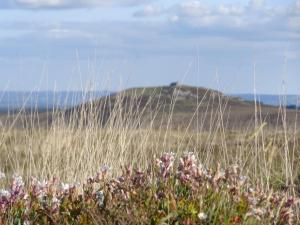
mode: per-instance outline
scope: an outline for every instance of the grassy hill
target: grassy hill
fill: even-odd
[[[215,126],[220,126],[230,129],[235,129],[251,127],[255,126],[255,121],[260,124],[265,123],[270,127],[279,127],[285,125],[290,126],[295,125],[295,119],[298,113],[296,110],[289,110],[267,105],[259,105],[249,101],[244,101],[239,98],[226,96],[221,92],[205,88],[182,85],[177,86],[169,86],[138,88],[131,88],[112,95],[77,106],[66,111],[66,118],[81,118],[82,123],[88,124],[87,117],[90,121],[91,115],[100,124],[104,126],[110,123],[116,123],[122,116],[122,120],[133,120],[141,126],[149,126],[150,122],[154,128],[169,127],[167,128],[178,129],[186,128],[194,130],[210,129]]]
[[[96,124],[102,127],[123,126],[134,128],[141,127],[158,129],[165,128],[163,129],[198,131],[196,132],[219,129],[219,128],[231,130],[250,130],[264,123],[270,129],[277,128],[293,129],[299,127],[298,114],[298,110],[266,105],[240,99],[242,98],[227,96],[218,91],[201,87],[197,87],[182,85],[178,86],[143,87],[127,89],[95,100],[93,99],[84,103],[66,110],[56,109],[48,111],[38,109],[30,110],[26,109],[20,111],[16,110],[12,112],[9,116],[5,113],[0,114],[0,126],[12,126],[20,128],[29,127],[50,127],[54,123],[65,123],[79,126],[94,125]]]

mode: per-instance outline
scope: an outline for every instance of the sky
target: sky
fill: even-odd
[[[223,0],[63,0],[0,0],[0,90],[80,90],[88,88],[116,90],[129,87],[166,85],[175,81],[185,84],[218,89],[227,93],[250,93],[254,92],[270,94],[300,94],[300,0]]]

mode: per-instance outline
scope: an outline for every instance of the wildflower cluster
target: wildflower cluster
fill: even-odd
[[[62,183],[57,179],[46,181],[39,181],[33,177],[30,183],[25,185],[21,177],[15,174],[11,186],[6,190],[0,190],[0,224],[187,224],[191,225],[196,224],[285,224],[293,225],[297,223],[297,204],[299,204],[299,198],[289,196],[282,192],[265,193],[257,188],[252,188],[246,177],[242,176],[240,167],[235,166],[222,170],[220,166],[215,170],[211,170],[199,163],[193,153],[185,153],[176,164],[174,154],[166,153],[156,160],[145,172],[128,166],[122,170],[122,175],[114,179],[107,177],[108,167],[102,167],[96,175],[87,179],[84,184],[68,184]],[[4,178],[4,174],[0,172],[0,180]]]

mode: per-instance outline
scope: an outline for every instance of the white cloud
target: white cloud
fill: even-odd
[[[273,6],[266,4],[265,0],[251,0],[244,5],[238,4],[226,4],[212,5],[206,4],[202,1],[198,0],[190,0],[173,6],[160,13],[168,14],[170,18],[176,18],[176,20],[170,20],[170,21],[193,26],[195,28],[206,27],[210,26],[228,28],[242,28],[247,30],[258,27],[262,28],[264,25],[266,29],[273,29],[272,27],[278,27],[285,29],[290,22],[290,27],[296,27],[298,23],[298,17],[293,17],[292,19],[291,11],[297,11],[298,4],[300,7],[300,0],[297,0],[296,7],[289,5]]]
[[[222,5],[218,6],[218,9],[217,9],[220,14],[227,15],[234,15],[239,16],[243,14],[245,10],[244,9],[243,7],[234,5],[228,5],[220,4]]]
[[[199,1],[190,1],[179,5],[178,8],[178,10],[181,14],[191,16],[200,16],[211,15],[212,12],[210,8],[201,2]]]
[[[299,11],[300,9],[300,0],[297,0],[296,3],[296,7]]]
[[[15,3],[18,4],[35,8],[38,7],[53,7],[64,6],[68,4],[69,4],[69,2],[65,0],[16,0]]]
[[[61,25],[48,26],[36,25],[36,31],[27,35],[39,37],[33,44],[40,42],[43,43],[44,39],[54,44],[58,43],[65,48],[69,46],[75,48],[93,43],[99,43],[107,49],[107,52],[118,52],[122,50],[130,52],[154,52],[152,51],[169,52],[180,49],[185,53],[190,46],[197,46],[199,42],[200,38],[205,38],[204,46],[208,44],[207,40],[226,39],[229,43],[233,42],[242,46],[246,49],[253,45],[269,46],[267,43],[284,45],[289,42],[296,43],[299,39],[300,15],[296,13],[296,7],[300,0],[291,5],[276,7],[272,7],[266,4],[262,6],[260,10],[251,10],[248,2],[244,5],[234,4],[221,4],[217,5],[205,4],[201,1],[196,0],[192,1],[187,0],[167,8],[159,7],[159,5],[148,4],[143,9],[138,16],[145,16],[146,20],[141,21],[137,20],[132,21],[109,21],[109,18],[99,25],[99,20],[84,22],[65,22],[63,20]],[[24,35],[19,35],[20,30],[25,28],[27,34],[29,25],[22,24],[17,27],[13,25],[18,32],[13,31],[10,35],[22,39]],[[2,43],[7,43],[9,27],[2,30],[5,34]],[[58,4],[62,0],[52,0],[52,5]],[[152,17],[157,18],[163,18],[153,23]],[[33,4],[38,0],[24,0]],[[155,48],[156,43],[161,43],[161,47]],[[54,16],[57,12],[50,11]],[[149,16],[151,17],[148,24],[147,21]],[[154,43],[150,48],[149,43]],[[174,45],[170,45],[174,39]],[[0,30],[0,40],[1,38],[1,28]],[[35,23],[41,24],[41,21]]]
[[[294,16],[290,18],[289,17],[288,24],[291,29],[296,29],[300,30],[300,16]]]
[[[251,7],[255,9],[261,8],[265,3],[265,0],[250,0],[249,5]]]
[[[177,15],[172,15],[169,19],[169,21],[174,23],[177,22],[178,22],[179,18]]]
[[[70,29],[62,28],[56,27],[58,28],[53,28],[48,30],[46,33],[46,37],[56,39],[65,39],[74,37],[81,38],[88,38],[92,39],[93,37],[93,35],[91,33],[85,32],[81,30],[75,29]]]
[[[91,7],[112,6],[129,6],[143,4],[146,2],[149,2],[149,0],[1,0],[0,7],[5,8],[27,8],[31,9],[48,8],[68,8],[87,7]]]
[[[296,0],[298,1],[295,1],[294,5],[291,6],[288,12],[289,13],[288,20],[288,25],[290,29],[298,30],[299,33],[300,27],[300,0]]]
[[[134,16],[139,17],[149,17],[156,16],[161,14],[163,10],[162,7],[161,7],[157,5],[146,5],[142,10],[138,11],[134,14]]]
[[[300,0],[299,0],[295,2],[295,5],[293,9],[295,14],[300,15]]]

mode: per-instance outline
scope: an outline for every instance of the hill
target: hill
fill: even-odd
[[[173,86],[168,86],[127,89],[118,93],[82,104],[67,110],[65,116],[67,123],[76,118],[82,122],[76,122],[85,125],[96,121],[103,126],[107,126],[118,123],[124,124],[128,122],[127,126],[145,126],[149,127],[149,123],[154,128],[163,128],[181,129],[204,130],[211,129],[218,127],[233,129],[245,128],[254,126],[256,120],[258,124],[266,123],[270,127],[279,127],[286,124],[288,128],[294,128],[298,112],[291,109],[283,109],[278,107],[260,104],[255,107],[255,103],[250,101],[245,101],[240,98],[227,96],[220,92],[215,90],[205,88],[182,85],[177,85]],[[133,124],[128,121],[135,121]]]

